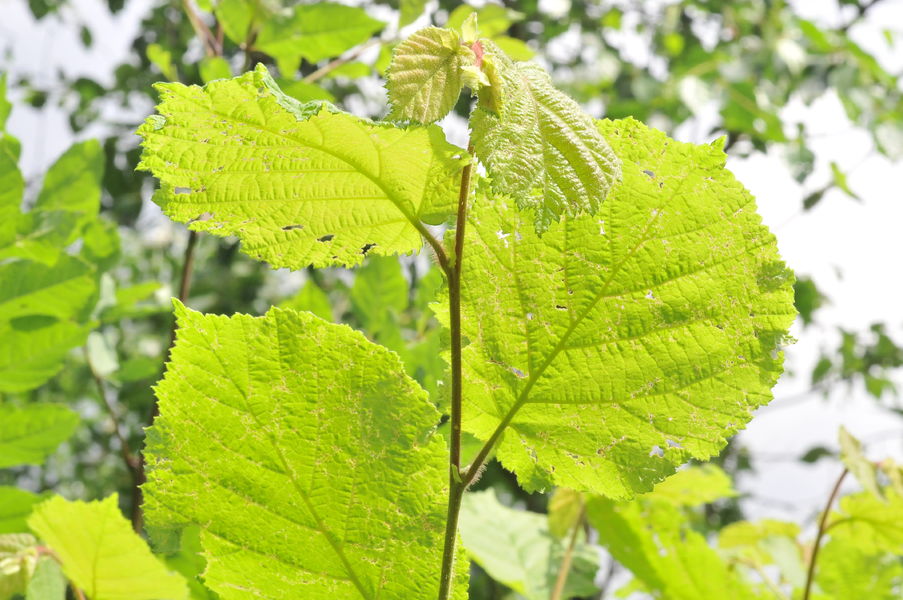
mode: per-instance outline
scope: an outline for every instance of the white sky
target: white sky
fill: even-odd
[[[728,165],[756,196],[765,222],[776,232],[784,259],[795,271],[812,276],[833,302],[817,316],[826,331],[839,325],[851,330],[864,330],[871,322],[886,321],[898,340],[903,341],[903,230],[902,164],[892,164],[876,154],[868,135],[849,124],[836,97],[828,94],[809,107],[794,103],[782,113],[786,120],[806,123],[819,137],[816,174],[810,179],[815,187],[830,180],[829,162],[835,161],[849,171],[849,184],[864,200],[859,204],[833,191],[812,211],[801,215],[801,200],[812,187],[803,190],[791,177],[778,150],[744,159],[730,158]],[[776,402],[760,411],[740,439],[764,460],[758,462],[759,474],[742,482],[742,488],[772,501],[749,500],[750,515],[809,520],[820,507],[841,467],[828,460],[813,466],[804,466],[791,459],[818,443],[833,447],[840,423],[867,442],[869,453],[876,459],[890,454],[903,459],[903,420],[881,409],[861,391],[834,390],[827,404],[817,397],[799,401],[798,394],[807,388],[808,375],[821,347],[836,347],[837,336],[831,332],[795,329],[799,342],[787,351],[787,367],[801,376],[786,375],[776,389]],[[70,75],[86,75],[105,84],[112,83],[112,70],[126,55],[141,19],[153,2],[149,0],[131,0],[119,15],[109,16],[104,0],[74,0],[62,13],[63,20],[51,16],[36,24],[23,0],[0,0],[0,64],[15,77],[28,73],[40,83],[53,84],[58,68]],[[26,176],[36,176],[72,142],[64,112],[49,106],[40,112],[17,104],[8,127],[23,143],[23,165]],[[903,73],[903,0],[885,0],[871,12],[867,23],[852,29],[853,38],[875,54],[892,73]],[[793,3],[800,14],[832,26],[845,21],[833,1],[799,0]],[[82,48],[75,23],[87,23],[95,36],[92,49]],[[889,26],[899,30],[896,49],[888,47],[880,31]],[[135,121],[150,109],[139,105],[134,114],[119,117]],[[78,137],[97,135],[102,130],[89,128]],[[677,134],[705,129],[688,127]]]

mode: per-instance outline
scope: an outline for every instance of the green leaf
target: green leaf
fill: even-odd
[[[899,557],[884,553],[868,554],[855,547],[851,547],[839,541],[831,540],[824,546],[819,554],[815,581],[818,587],[832,600],[899,600],[903,570]]]
[[[459,529],[461,538],[468,553],[493,579],[511,588],[529,600],[548,600],[555,584],[566,545],[550,533],[546,516],[538,513],[509,508],[499,502],[494,491],[490,490],[465,494],[461,509]],[[597,593],[598,589],[592,581],[600,565],[596,550],[580,541],[575,548],[572,566],[566,583],[564,597],[587,596]]]
[[[860,441],[852,436],[845,427],[841,426],[839,430],[840,459],[865,490],[873,494],[877,497],[883,499],[883,494],[879,486],[877,476],[877,466],[865,456]]]
[[[43,499],[39,496],[30,492],[7,486],[0,486],[0,534],[5,534],[27,531],[26,519],[31,512],[33,506]],[[5,427],[1,424],[0,431]],[[4,409],[0,407],[0,414]]]
[[[409,287],[399,262],[395,257],[374,257],[369,259],[363,267],[356,272],[354,283],[349,294],[353,313],[360,322],[366,332],[378,339],[381,334],[389,334],[388,329],[397,329],[397,318],[408,306]]]
[[[417,32],[395,47],[390,65],[386,73],[388,97],[392,107],[389,118],[395,120],[431,123],[444,117],[454,106],[464,86],[463,68],[475,63],[476,57],[471,49],[463,45],[457,32],[447,29],[428,27]]]
[[[476,155],[486,167],[494,191],[516,199],[520,209],[534,209],[537,230],[541,232],[563,215],[596,214],[612,185],[620,178],[620,164],[605,138],[593,122],[573,100],[555,88],[546,72],[534,63],[513,63],[494,43],[484,40],[484,67],[492,83],[491,102],[484,93],[471,118],[472,138]]]
[[[605,498],[598,497],[588,500],[587,517],[599,534],[599,543],[608,549],[612,556],[639,580],[652,597],[673,600],[727,599],[736,600],[751,600],[758,597],[749,584],[743,580],[738,572],[727,565],[709,545],[702,535],[691,528],[678,508],[666,502],[637,501],[619,504]]]
[[[9,392],[20,392],[29,390],[41,385],[60,370],[63,360],[72,348],[82,345],[91,329],[91,325],[81,325],[67,321],[59,321],[52,317],[39,316],[18,317],[10,321],[0,320],[0,391]]]
[[[713,464],[698,466],[692,466],[678,472],[659,483],[647,496],[659,500],[665,501],[677,506],[686,506],[691,507],[714,502],[721,499],[735,497],[739,494],[733,489],[730,477],[719,467]]]
[[[838,510],[833,513],[829,522],[830,533],[833,538],[843,540],[846,545],[857,548],[867,554],[876,554],[882,552],[888,552],[896,554],[903,554],[903,497],[891,489],[884,489],[885,496],[884,500],[869,492],[862,492],[845,496],[840,499]]]
[[[93,270],[84,262],[71,256],[61,256],[53,266],[47,266],[27,261],[17,261],[0,264],[0,320],[8,320],[18,317],[33,315],[41,315],[64,319],[80,315],[87,309],[97,290]]]
[[[94,139],[72,145],[50,168],[44,176],[43,185],[34,208],[40,211],[61,211],[77,214],[83,222],[96,218],[100,207],[101,193],[101,184],[104,168],[104,153],[99,141]]]
[[[550,533],[558,539],[565,539],[582,518],[584,509],[584,499],[582,493],[568,488],[556,488],[550,498],[548,508],[548,523]]]
[[[22,201],[25,184],[24,179],[17,165],[17,160],[10,150],[8,141],[0,138],[0,250],[15,239],[17,222],[20,216],[20,208]],[[4,98],[0,93],[0,99]]]
[[[199,71],[202,81],[205,83],[220,79],[227,79],[233,76],[230,64],[227,60],[220,56],[215,56],[211,57],[205,57],[199,64]]]
[[[842,191],[849,197],[855,200],[862,200],[849,186],[847,178],[847,174],[842,171],[837,163],[832,161],[830,164],[832,175],[833,184]]]
[[[5,131],[7,120],[12,109],[12,105],[7,98],[7,80],[8,76],[5,72],[0,75],[0,132]]]
[[[328,297],[324,291],[312,280],[308,280],[295,296],[281,303],[278,307],[292,309],[299,311],[308,311],[329,322],[333,322],[335,320],[333,315],[332,306]]]
[[[79,423],[79,418],[77,414],[65,406],[57,404],[32,404],[18,407],[7,404],[0,404],[0,468],[29,464],[41,464],[47,456],[54,452],[58,446],[72,435]]]
[[[463,334],[472,342],[465,349],[464,428],[483,440],[501,431],[497,456],[528,491],[558,485],[623,498],[646,491],[690,458],[707,459],[723,447],[727,438],[749,421],[753,410],[771,400],[771,388],[783,369],[780,346],[794,317],[792,277],[779,258],[774,237],[761,223],[752,197],[724,168],[725,155],[718,148],[679,143],[632,120],[600,123],[625,165],[624,177],[597,217],[567,218],[539,237],[527,217],[504,198],[478,197],[470,214],[462,287]]]
[[[400,0],[399,28],[409,25],[422,15],[428,3],[428,0]]]
[[[58,563],[50,557],[42,557],[38,561],[34,572],[28,584],[26,591],[26,600],[65,600],[68,583]]]
[[[37,506],[28,521],[29,527],[59,559],[67,577],[92,600],[181,600],[187,598],[187,589],[183,577],[169,571],[150,551],[143,539],[136,534],[118,509],[118,496],[114,494],[101,501],[87,502],[75,501],[71,502],[57,496]]]
[[[145,486],[147,520],[153,527],[177,530],[191,524],[199,525],[206,560],[205,583],[225,600],[249,598],[433,598],[441,559],[445,518],[447,459],[445,440],[431,433],[440,416],[419,387],[404,374],[397,357],[345,326],[330,324],[307,313],[271,309],[265,317],[202,315],[177,305],[178,335],[166,376],[156,389],[161,413],[147,437],[148,482]],[[454,598],[466,598],[467,569],[462,556]]]
[[[152,43],[147,46],[146,53],[148,60],[159,69],[160,73],[168,80],[175,81],[179,79],[177,71],[172,62],[172,53],[161,45],[156,43]]]
[[[297,4],[293,7],[291,16],[284,18],[270,18],[262,24],[255,47],[276,58],[279,63],[283,76],[290,76],[297,70],[301,57],[312,63],[337,56],[349,49],[368,40],[373,34],[381,30],[385,24],[371,17],[361,8],[326,2],[313,4]]]
[[[163,183],[155,198],[169,217],[188,224],[194,230],[241,237],[245,252],[276,267],[355,265],[363,260],[365,247],[371,256],[415,252],[421,247],[422,222],[441,224],[455,209],[459,174],[467,160],[465,152],[447,143],[439,127],[402,129],[370,122],[319,104],[300,104],[279,91],[264,67],[232,80],[210,82],[205,88],[162,83],[160,115],[151,116],[138,131],[144,138],[141,168],[153,172]]]

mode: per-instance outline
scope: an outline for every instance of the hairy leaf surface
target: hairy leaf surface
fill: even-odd
[[[192,523],[200,526],[207,565],[205,583],[225,600],[259,597],[274,599],[317,598],[417,599],[435,598],[444,530],[447,453],[443,439],[431,433],[440,416],[421,389],[405,375],[397,357],[345,326],[330,324],[308,313],[271,309],[265,317],[204,315],[177,306],[178,337],[166,376],[157,389],[161,415],[149,434],[146,503],[149,524],[177,529]],[[467,563],[459,567],[455,598],[466,598]]]
[[[203,88],[161,83],[162,102],[158,114],[150,117],[138,131],[144,138],[141,168],[151,171],[162,181],[155,199],[168,216],[197,230],[222,236],[235,235],[242,239],[244,252],[275,267],[301,268],[311,264],[318,266],[359,264],[367,252],[383,256],[419,250],[423,223],[439,224],[455,210],[457,177],[466,161],[462,150],[447,143],[439,127],[397,128],[360,119],[325,104],[301,104],[281,92],[263,67],[234,79],[212,82]]]
[[[407,120],[422,123],[431,123],[444,117],[454,106],[464,86],[463,67],[474,64],[475,58],[473,51],[462,45],[458,32],[430,26],[413,34],[395,48],[387,74],[388,97],[392,107],[390,118],[398,120]]]
[[[544,230],[563,215],[595,214],[611,187],[620,177],[620,162],[594,123],[571,98],[555,88],[546,72],[534,63],[514,63],[490,41],[480,40],[485,48],[485,69],[493,86],[481,92],[481,102],[470,119],[475,153],[486,166],[494,191],[514,198],[520,208],[534,208],[537,230]]]
[[[724,168],[725,156],[718,147],[681,144],[632,120],[600,123],[623,163],[624,177],[598,215],[566,219],[538,237],[527,216],[503,197],[476,199],[467,230],[469,244],[462,285],[463,331],[471,343],[465,350],[464,428],[483,440],[503,430],[497,456],[528,491],[558,485],[623,498],[648,490],[690,457],[705,459],[717,453],[730,435],[749,421],[753,409],[771,400],[770,389],[783,369],[780,343],[794,317],[792,277],[779,258],[774,238],[758,219],[753,198]]]
[[[145,541],[136,534],[119,510],[117,495],[113,494],[104,500],[92,502],[69,501],[57,496],[37,506],[28,521],[29,527],[51,549],[62,564],[64,573],[92,600],[182,600],[187,598],[187,588],[183,577],[169,571],[150,551]]]

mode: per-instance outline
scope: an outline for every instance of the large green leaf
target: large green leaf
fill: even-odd
[[[618,504],[606,498],[597,497],[590,500],[587,507],[587,515],[591,525],[599,532],[599,543],[607,548],[614,558],[637,578],[643,589],[653,598],[665,600],[690,600],[713,599],[748,600],[773,597],[759,594],[709,546],[704,536],[692,530],[679,509],[668,502],[639,500]]]
[[[0,468],[26,464],[39,464],[63,442],[71,436],[80,421],[78,415],[67,407],[55,404],[32,404],[19,407],[7,404],[0,404]]]
[[[558,539],[550,533],[547,518],[542,514],[510,508],[501,504],[493,490],[465,494],[460,517],[460,535],[469,555],[495,579],[519,593],[529,600],[547,600],[556,582],[567,542]],[[594,595],[598,590],[592,581],[600,566],[597,550],[580,541],[576,546],[571,570],[568,576],[564,597]]]
[[[481,102],[471,117],[472,137],[476,154],[486,167],[495,192],[511,195],[520,207],[534,209],[536,229],[543,230],[562,215],[595,214],[611,187],[620,178],[620,165],[605,138],[576,102],[554,87],[547,73],[535,63],[513,63],[492,41],[480,40],[485,49],[484,69],[493,85],[481,91]]]
[[[283,76],[291,77],[303,58],[313,63],[336,56],[365,41],[383,28],[384,23],[371,17],[361,8],[326,2],[312,4],[296,4],[287,18],[275,17],[267,19],[261,27],[255,46],[278,60]]]
[[[62,368],[63,360],[71,349],[84,343],[91,329],[91,324],[82,325],[69,321],[60,321],[53,317],[37,316],[18,317],[8,321],[0,320],[0,391],[11,392],[22,392],[40,386]]]
[[[206,560],[205,583],[225,600],[258,597],[277,599],[359,598],[392,600],[435,597],[444,535],[447,456],[444,439],[431,433],[440,416],[422,390],[405,374],[397,357],[347,327],[328,323],[308,313],[271,309],[265,317],[203,315],[177,306],[178,337],[165,378],[156,389],[161,413],[149,435],[147,455],[149,473],[145,491],[148,522],[155,527],[177,529],[193,523],[201,527]],[[466,598],[467,563],[458,568],[454,598]]]
[[[468,245],[462,284],[463,333],[472,342],[465,350],[464,427],[483,440],[502,430],[497,456],[528,491],[558,485],[623,498],[647,490],[691,457],[705,459],[720,451],[728,437],[749,421],[753,410],[771,400],[771,388],[782,371],[781,343],[794,316],[792,276],[779,259],[774,237],[761,223],[752,197],[724,168],[725,156],[719,147],[681,144],[632,120],[600,123],[624,165],[624,177],[597,216],[569,217],[538,237],[529,218],[503,197],[477,197],[467,230]]]
[[[458,33],[448,29],[429,27],[417,32],[395,47],[387,74],[387,94],[392,107],[390,118],[425,123],[431,123],[444,117],[454,106],[464,86],[464,67],[474,65],[476,59],[472,50],[462,44]]]
[[[96,217],[100,207],[101,191],[101,179],[103,175],[104,159],[103,149],[97,140],[89,140],[73,145],[52,165],[45,175],[42,187],[34,208],[41,211],[62,211],[79,213],[89,217]]]
[[[455,209],[458,174],[467,160],[462,150],[447,143],[438,127],[402,129],[373,123],[338,111],[324,104],[301,104],[281,93],[263,67],[235,79],[211,82],[204,88],[162,83],[160,114],[150,117],[138,132],[145,138],[141,168],[152,171],[163,183],[156,197],[166,214],[196,230],[241,237],[247,254],[278,267],[353,265],[362,262],[365,253],[384,255],[417,251],[421,246],[422,222],[441,223]]]
[[[40,315],[64,319],[78,316],[86,310],[96,290],[94,272],[88,264],[74,257],[63,255],[51,266],[29,261],[17,261],[0,264],[0,319],[7,320],[30,315]]]
[[[187,598],[187,588],[183,577],[169,571],[150,551],[145,541],[134,532],[119,510],[116,494],[101,501],[89,502],[69,501],[57,496],[37,506],[28,521],[29,527],[58,558],[67,577],[92,600],[181,600]]]

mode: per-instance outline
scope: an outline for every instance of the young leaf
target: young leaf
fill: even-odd
[[[841,450],[840,457],[845,466],[856,478],[863,487],[877,497],[883,499],[883,495],[877,479],[877,466],[865,456],[860,441],[851,435],[845,427],[841,426],[839,432],[839,441]]]
[[[444,117],[454,106],[464,86],[463,67],[474,65],[476,58],[472,50],[462,44],[458,33],[448,29],[428,27],[413,34],[395,48],[387,74],[387,91],[392,108],[389,118],[397,120],[431,123]]]
[[[13,598],[25,592],[29,580],[34,572],[37,562],[38,556],[35,550],[37,542],[33,536],[21,533],[0,535],[0,598],[5,599]]]
[[[113,494],[102,501],[87,502],[75,501],[71,502],[57,496],[37,506],[28,520],[29,527],[54,553],[61,563],[66,576],[92,600],[181,600],[187,598],[187,587],[182,577],[169,571],[150,551],[143,539],[136,534],[119,510],[117,494]]]
[[[554,87],[547,73],[537,65],[529,63],[514,63],[491,42],[483,40],[485,69],[492,85],[471,117],[472,138],[476,155],[486,167],[494,192],[515,198],[520,208],[534,210],[537,231],[543,231],[563,215],[596,214],[612,185],[620,178],[620,162],[594,123],[574,101]]]
[[[538,237],[527,217],[504,198],[477,198],[467,230],[468,253],[462,280],[463,333],[472,342],[465,350],[464,428],[484,441],[499,432],[498,457],[528,491],[557,485],[622,498],[647,490],[691,457],[705,459],[718,452],[729,436],[749,421],[753,409],[768,402],[783,361],[780,344],[794,318],[792,276],[780,260],[773,235],[760,222],[752,197],[724,168],[725,155],[716,147],[681,144],[632,120],[600,123],[625,165],[624,176],[597,217],[567,218]]]
[[[72,435],[79,422],[79,416],[66,406],[58,404],[31,404],[20,407],[8,404],[0,404],[0,468],[29,464],[41,464],[48,455],[55,451],[58,446]]]
[[[555,584],[567,543],[557,539],[550,533],[545,515],[506,507],[499,502],[493,490],[465,494],[460,515],[460,534],[465,547],[472,558],[496,580],[511,588],[529,600],[548,600]],[[577,546],[563,597],[588,596],[599,592],[592,580],[599,566],[598,552],[581,541]]]
[[[398,358],[346,326],[330,324],[307,313],[271,309],[265,317],[201,315],[177,305],[178,335],[166,376],[157,388],[161,415],[149,432],[147,454],[146,515],[151,526],[176,530],[193,523],[200,526],[207,565],[205,583],[225,600],[249,598],[425,598],[435,596],[444,531],[447,454],[444,440],[431,433],[440,416],[421,389],[404,374]],[[455,598],[466,598],[467,564],[458,569]]]
[[[439,224],[455,211],[459,173],[466,161],[463,151],[447,143],[439,127],[400,129],[363,120],[323,104],[300,104],[279,91],[263,66],[235,79],[212,82],[203,88],[161,83],[160,115],[151,116],[139,130],[145,147],[140,168],[151,171],[162,181],[155,199],[168,216],[195,229],[222,236],[235,235],[242,239],[244,252],[275,267],[357,265],[363,260],[365,247],[372,256],[414,252],[421,247],[422,222]]]

